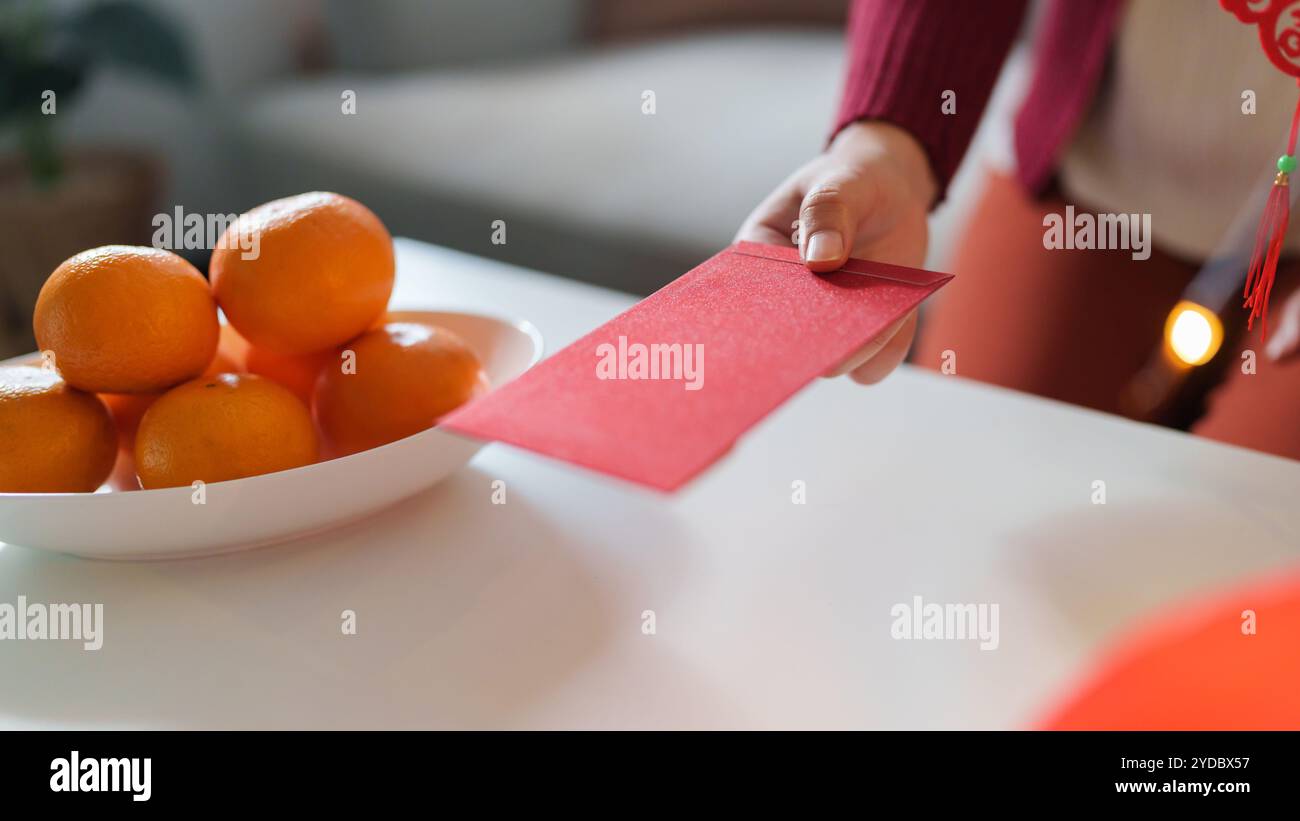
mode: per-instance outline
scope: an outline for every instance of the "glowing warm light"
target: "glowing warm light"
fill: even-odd
[[[1166,323],[1165,335],[1169,348],[1177,359],[1188,365],[1196,366],[1208,362],[1218,351],[1223,339],[1222,323],[1217,315],[1205,307],[1189,301],[1181,301],[1172,310]]]

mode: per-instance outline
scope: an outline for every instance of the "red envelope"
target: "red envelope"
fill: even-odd
[[[742,434],[811,381],[836,366],[950,280],[951,275],[855,259],[833,274],[814,274],[800,261],[797,249],[742,242],[729,247],[581,339],[538,364],[516,380],[455,411],[442,421],[442,427],[474,438],[504,442],[664,491],[674,491],[721,457]]]

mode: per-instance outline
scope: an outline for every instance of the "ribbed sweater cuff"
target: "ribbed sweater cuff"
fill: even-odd
[[[847,67],[842,99],[831,138],[848,124],[865,119],[885,120],[916,136],[928,157],[940,191],[935,203],[941,200],[969,145],[1012,42],[1024,18],[1025,0],[854,0],[847,27]],[[954,92],[955,113],[943,113],[946,90]]]

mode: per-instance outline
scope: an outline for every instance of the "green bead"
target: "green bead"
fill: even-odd
[[[1277,167],[1280,172],[1289,174],[1295,170],[1297,166],[1297,160],[1295,156],[1289,155],[1281,155],[1277,162]]]

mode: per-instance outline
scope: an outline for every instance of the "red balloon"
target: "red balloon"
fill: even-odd
[[[1046,729],[1129,730],[1300,730],[1300,572],[1293,571],[1180,606],[1137,628],[1106,654],[1080,689],[1059,706],[1043,724]]]

